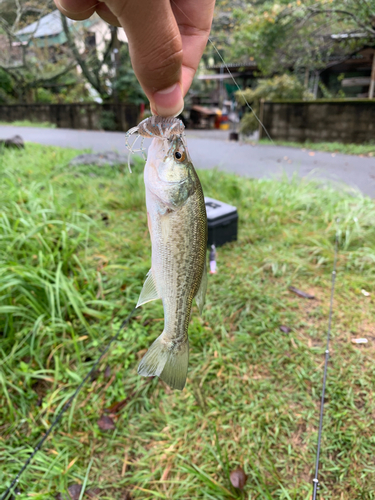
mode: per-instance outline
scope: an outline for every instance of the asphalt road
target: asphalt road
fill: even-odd
[[[226,140],[230,134],[226,131],[204,131],[188,130],[187,134],[189,150],[195,166],[200,169],[210,169],[216,167],[221,170],[255,178],[276,178],[286,173],[289,177],[296,172],[299,176],[332,181],[339,184],[345,184],[361,191],[368,196],[375,197],[375,158],[317,152],[304,149],[276,146],[243,144]],[[42,144],[81,149],[90,149],[95,152],[114,150],[126,153],[124,133],[97,131],[0,126],[0,138],[8,138],[16,134],[21,135],[24,140]]]

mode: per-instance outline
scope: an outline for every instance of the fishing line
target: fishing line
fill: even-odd
[[[119,335],[125,326],[127,326],[135,311],[136,307],[135,306],[126,319],[121,324],[115,336],[113,336],[102,353],[75,391],[55,417],[52,423],[46,433],[39,441],[26,461],[5,492],[1,497],[0,500],[6,500],[9,494],[12,493],[13,488],[18,484],[20,478],[42,446],[54,429],[59,423],[63,415],[71,405],[73,401],[92,374],[110,348],[113,343],[117,340]]]
[[[211,37],[208,37],[208,41],[210,42],[229,74],[240,93],[247,106],[254,115],[256,119],[263,129],[271,142],[274,143],[271,137],[266,128],[252,107],[247,100],[242,90],[235,79],[224,59],[212,40]],[[174,0],[170,0],[175,6],[189,21],[193,23],[192,19],[176,4]]]
[[[320,457],[322,433],[323,429],[324,406],[325,400],[325,395],[327,379],[327,375],[329,356],[329,350],[331,334],[331,329],[333,309],[333,301],[335,288],[338,247],[338,237],[339,233],[337,229],[336,236],[334,254],[334,261],[332,274],[331,291],[329,315],[327,337],[323,381],[320,412],[319,428],[315,468],[315,473],[313,481],[313,495],[312,500],[316,500],[316,496],[319,488],[319,481],[318,477]],[[339,219],[335,220],[338,224]]]

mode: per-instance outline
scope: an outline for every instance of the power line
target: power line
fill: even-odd
[[[120,333],[125,326],[127,326],[136,308],[135,306],[128,316],[121,324],[115,336],[113,336],[102,353],[75,391],[55,417],[52,423],[47,431],[34,448],[32,452],[22,467],[0,499],[1,500],[7,500],[9,494],[12,493],[13,488],[18,484],[20,478],[42,446],[54,429],[59,423],[63,415],[71,405],[73,401],[92,374],[112,345],[117,339]]]
[[[322,393],[321,398],[320,416],[317,449],[315,467],[315,473],[313,481],[313,500],[316,500],[316,496],[319,488],[319,481],[318,477],[320,457],[322,433],[323,429],[324,406],[325,400],[325,395],[327,379],[327,375],[329,356],[329,349],[331,334],[331,329],[333,309],[333,302],[335,287],[337,262],[338,246],[338,230],[336,234],[334,256],[334,261],[332,274],[331,291],[329,315],[325,358]],[[340,221],[338,218],[336,222]]]

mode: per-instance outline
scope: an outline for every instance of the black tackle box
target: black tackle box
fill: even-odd
[[[220,201],[205,196],[205,202],[207,214],[208,228],[208,244],[209,248],[213,244],[217,247],[229,242],[237,240],[238,226],[238,215],[237,208]]]

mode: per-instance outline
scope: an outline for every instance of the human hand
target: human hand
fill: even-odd
[[[183,98],[189,89],[208,39],[212,21],[215,0],[98,0],[54,0],[58,9],[69,18],[77,20],[88,19],[95,11],[110,24],[123,27],[128,37],[130,55],[135,73],[150,102],[152,112],[162,116],[175,116],[183,110]]]

